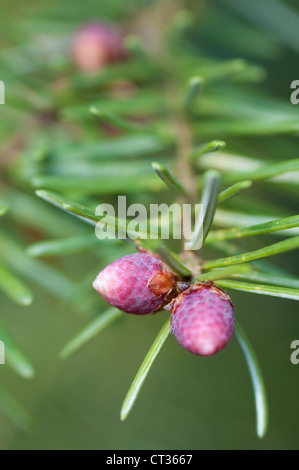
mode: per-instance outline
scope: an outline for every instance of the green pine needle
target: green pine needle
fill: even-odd
[[[250,375],[254,391],[255,402],[256,412],[256,431],[259,438],[263,438],[267,432],[268,422],[268,407],[266,394],[264,382],[259,364],[258,363],[257,358],[252,347],[247,338],[245,334],[241,328],[238,322],[236,322],[235,327],[235,334],[241,348],[244,354],[246,360]]]
[[[170,333],[170,317],[165,323],[160,331],[151,347],[148,352],[138,371],[136,376],[126,396],[121,409],[121,421],[125,420],[128,416],[133,407],[142,387],[147,376],[157,356],[162,348]]]
[[[190,278],[192,274],[190,270],[185,266],[182,263],[179,258],[177,254],[168,249],[165,245],[160,245],[156,250],[157,253],[161,258],[173,271],[173,272],[177,273],[180,277],[188,279]]]
[[[3,413],[9,418],[16,427],[24,431],[28,431],[32,428],[33,420],[31,415],[27,409],[24,406],[7,388],[0,384],[0,397],[1,395],[0,404],[0,408]]]
[[[245,264],[244,265],[240,264],[241,265],[233,266],[229,266],[224,268],[216,269],[200,275],[196,280],[196,282],[213,281],[214,281],[228,277],[234,276],[236,274],[243,274],[243,275],[251,272],[251,269],[249,265]]]
[[[5,204],[0,202],[0,216],[2,216],[7,212],[9,208],[8,205]]]
[[[126,131],[143,132],[144,132],[145,129],[141,126],[137,124],[135,124],[124,119],[109,111],[102,109],[100,109],[94,106],[91,106],[90,110],[91,114],[92,114],[99,118],[105,123],[109,124]]]
[[[243,280],[253,282],[265,284],[275,285],[288,288],[299,289],[299,279],[294,277],[287,275],[282,276],[281,273],[269,274],[271,273],[259,272],[255,271],[251,272],[238,272],[232,275],[232,277]],[[242,265],[238,265],[239,268]]]
[[[284,161],[278,163],[266,164],[255,170],[244,173],[231,172],[230,174],[225,177],[225,183],[232,183],[237,182],[244,179],[256,181],[267,180],[286,173],[299,170],[299,159],[293,159]],[[297,131],[299,131],[299,124],[297,121]]]
[[[5,346],[5,361],[17,374],[26,379],[31,379],[35,376],[35,371],[33,366],[22,351],[16,346],[14,342],[6,332],[1,325],[0,327],[0,339],[4,342]]]
[[[192,77],[189,81],[188,85],[188,89],[184,100],[184,107],[187,112],[191,112],[193,107],[194,102],[198,95],[201,91],[204,81],[205,80],[201,77],[197,76],[196,77]]]
[[[226,230],[220,230],[209,233],[206,243],[210,243],[219,240],[225,240],[265,234],[299,227],[299,216],[294,216],[282,219],[279,219],[261,224],[253,226],[238,228],[234,228]]]
[[[219,172],[213,171],[208,171],[205,176],[203,192],[201,201],[203,213],[199,213],[195,225],[191,239],[188,243],[188,249],[192,250],[199,245],[201,239],[204,242],[212,224],[217,204],[217,200],[220,186],[221,176]]]
[[[32,303],[33,299],[33,295],[29,288],[19,279],[10,271],[7,268],[0,264],[0,289],[12,300],[21,305],[28,306]]]
[[[191,154],[191,158],[194,159],[198,158],[202,155],[224,149],[226,145],[226,142],[217,140],[212,140],[214,141],[209,142],[198,147],[193,150]]]
[[[169,186],[170,189],[175,191],[186,195],[187,191],[183,186],[171,173],[165,166],[159,163],[153,162],[152,167],[157,174],[161,179],[165,183]]]
[[[100,241],[96,238],[95,234],[91,234],[85,235],[79,237],[75,237],[48,241],[38,242],[31,245],[27,248],[27,253],[31,256],[35,257],[50,256],[61,256],[72,255],[80,253],[85,252],[99,246]]]
[[[204,264],[204,269],[212,269],[212,268],[228,266],[234,264],[238,264],[248,262],[250,262],[268,257],[299,248],[299,236],[297,236],[265,247],[260,249],[234,256],[208,261]]]
[[[248,180],[238,182],[219,193],[218,198],[218,203],[223,203],[229,200],[240,193],[243,190],[250,188],[252,184],[252,181]]]
[[[123,312],[114,308],[110,308],[96,318],[86,326],[78,333],[65,345],[60,354],[60,359],[66,359],[77,351],[84,345],[92,339],[99,333],[114,321],[123,315]]]
[[[284,298],[294,300],[299,300],[299,289],[289,288],[284,287],[280,286],[262,285],[251,283],[247,283],[238,281],[222,279],[216,283],[221,287],[239,291],[276,297]]]

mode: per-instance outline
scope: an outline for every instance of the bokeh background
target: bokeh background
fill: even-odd
[[[150,318],[125,316],[110,326],[67,360],[59,361],[59,353],[68,340],[89,322],[97,312],[87,306],[90,299],[98,304],[98,312],[104,311],[104,304],[91,289],[90,279],[110,261],[133,250],[130,245],[106,244],[94,251],[71,256],[46,258],[44,262],[76,283],[73,300],[59,298],[36,284],[31,278],[26,281],[34,293],[34,302],[27,308],[16,305],[0,293],[0,310],[1,324],[35,367],[35,377],[26,381],[7,366],[0,366],[0,381],[28,411],[32,424],[29,430],[23,430],[2,410],[0,414],[0,449],[298,449],[299,389],[299,367],[290,363],[290,343],[299,336],[297,303],[293,301],[236,292],[231,293],[237,314],[258,355],[267,386],[270,414],[269,431],[262,441],[256,437],[253,395],[247,368],[235,338],[221,354],[208,358],[194,357],[182,349],[173,338],[169,339],[154,365],[131,414],[124,423],[119,420],[120,406],[138,368],[167,314],[163,312]],[[90,91],[57,98],[56,111],[61,116],[53,121],[45,110],[53,98],[48,89],[50,83],[59,83],[59,76],[76,78],[75,71],[67,64],[66,45],[72,32],[85,21],[96,20],[113,21],[130,34],[141,15],[154,30],[157,12],[166,2],[112,0],[108,1],[13,1],[2,0],[0,24],[1,58],[0,78],[7,84],[6,105],[0,107],[1,145],[1,187],[11,206],[11,214],[1,218],[1,225],[24,250],[30,243],[48,238],[85,234],[88,229],[82,223],[38,200],[28,182],[35,170],[26,155],[34,148],[55,138],[64,143],[72,143],[78,138],[87,142],[102,138],[101,130],[87,119],[83,111],[86,98],[89,104],[95,96]],[[196,52],[217,60],[244,59],[254,64],[254,79],[250,84],[238,82],[236,86],[241,90],[249,87],[262,98],[270,96],[279,104],[296,119],[297,108],[290,103],[290,82],[298,78],[299,12],[296,1],[216,1],[210,2],[181,2],[181,8],[188,10],[193,22],[187,38]],[[228,135],[216,126],[214,138],[224,138],[230,148],[261,158],[280,161],[298,156],[298,136],[279,133],[272,135]],[[265,194],[262,186],[251,189],[251,197],[282,207],[293,215],[298,209],[298,190],[279,192],[272,188]],[[278,264],[298,276],[298,251],[273,259]],[[140,191],[137,202],[157,200],[158,196]],[[83,284],[85,294],[79,313],[75,298]],[[258,241],[247,242],[246,247],[258,246]],[[215,82],[214,89],[221,90],[221,81]],[[154,94],[159,84],[154,83],[151,90]]]

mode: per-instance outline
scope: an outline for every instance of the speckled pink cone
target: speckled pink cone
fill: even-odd
[[[116,28],[104,23],[98,22],[91,22],[84,25],[76,31],[72,39],[71,52],[73,59],[79,70],[85,73],[94,73],[100,70],[110,63],[124,59],[125,54],[122,44],[122,39],[120,33]]]
[[[171,320],[171,330],[180,344],[187,350],[193,354],[203,356],[207,356],[214,355],[225,347],[229,342],[233,333],[234,327],[234,313],[233,306],[229,297],[225,292],[212,283],[208,282],[195,285],[191,287],[176,298],[166,308],[171,311],[172,315]]]
[[[160,309],[176,295],[176,277],[169,267],[158,259],[146,253],[135,253],[123,257],[108,265],[104,270],[100,272],[92,286],[112,305],[126,312],[141,315],[154,312]]]

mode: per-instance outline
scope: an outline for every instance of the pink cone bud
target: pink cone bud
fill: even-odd
[[[172,313],[171,322],[171,329],[178,342],[187,350],[193,354],[203,356],[214,355],[225,347],[230,340],[234,329],[234,313],[233,306],[229,297],[226,293],[211,282],[194,285],[174,299],[167,308]]]
[[[101,22],[92,22],[84,25],[75,33],[72,40],[71,51],[73,59],[79,70],[85,73],[94,73],[99,71],[109,64],[115,62],[119,61],[124,59],[125,55],[122,45],[122,36],[116,28]]]
[[[150,313],[159,310],[176,295],[176,277],[169,267],[157,258],[146,253],[135,253],[123,257],[109,264],[104,270],[100,272],[92,286],[112,305],[126,312],[140,315]]]

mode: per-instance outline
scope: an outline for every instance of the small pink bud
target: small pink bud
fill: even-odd
[[[122,45],[122,36],[116,28],[104,23],[98,22],[92,22],[84,25],[75,33],[72,40],[71,51],[73,59],[79,70],[85,73],[94,73],[99,71],[109,64],[115,62],[119,61],[124,59],[125,55]]]
[[[100,272],[92,286],[112,305],[126,312],[140,315],[150,313],[159,310],[176,295],[176,277],[169,267],[157,258],[146,253],[135,253],[123,257],[109,264],[104,270]]]
[[[187,350],[193,354],[203,356],[207,356],[215,354],[224,348],[230,340],[234,329],[234,310],[229,296],[217,286],[209,282],[194,285],[174,299],[167,308],[172,313],[171,322],[171,329],[178,342]]]

